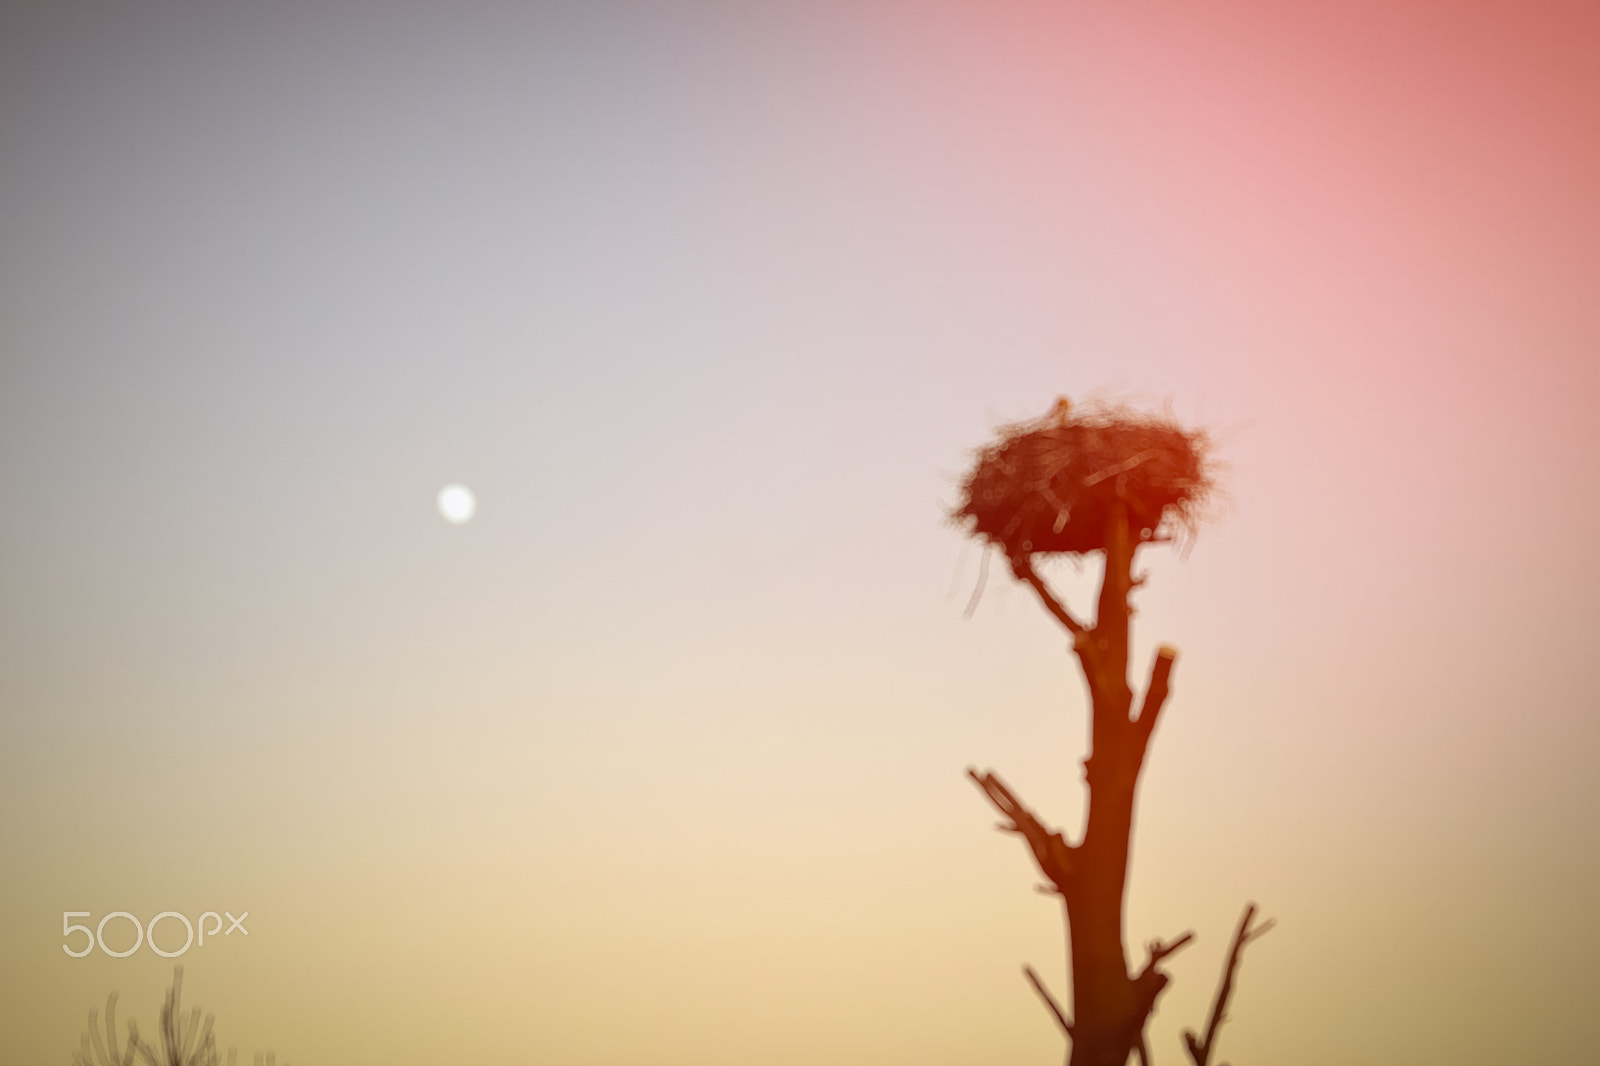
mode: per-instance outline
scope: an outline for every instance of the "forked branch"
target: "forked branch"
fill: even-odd
[[[1147,946],[1148,956],[1145,966],[1132,981],[1136,997],[1136,1014],[1138,1019],[1132,1050],[1136,1052],[1141,1066],[1150,1066],[1150,1057],[1144,1034],[1144,1028],[1154,1010],[1156,1000],[1170,981],[1169,975],[1156,969],[1157,965],[1163,960],[1189,944],[1194,938],[1193,931],[1188,931],[1171,941],[1151,940]]]
[[[1194,938],[1193,931],[1188,931],[1171,941],[1164,943],[1159,940],[1153,940],[1147,945],[1148,957],[1145,965],[1132,982],[1137,992],[1140,1016],[1146,1018],[1153,1011],[1155,1002],[1170,980],[1168,975],[1156,969],[1161,961],[1189,944]]]
[[[1214,1049],[1217,1032],[1227,1015],[1227,1004],[1232,992],[1234,978],[1244,946],[1263,935],[1276,924],[1272,918],[1252,927],[1256,904],[1251,902],[1245,908],[1229,954],[1203,1040],[1199,1039],[1192,1030],[1184,1030],[1183,1039],[1194,1066],[1208,1066]]]

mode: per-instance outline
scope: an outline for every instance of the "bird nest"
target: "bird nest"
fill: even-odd
[[[1024,559],[1035,553],[1085,553],[1105,549],[1109,519],[1118,501],[1126,507],[1130,533],[1135,542],[1192,538],[1213,485],[1208,458],[1210,443],[1204,431],[1184,429],[1169,413],[1153,415],[1114,405],[1071,406],[1063,398],[1044,418],[1002,426],[995,441],[978,451],[976,463],[963,482],[961,500],[950,516],[972,534],[1002,548],[1011,559]]]

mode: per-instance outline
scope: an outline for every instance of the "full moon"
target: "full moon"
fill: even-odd
[[[441,489],[437,498],[438,508],[445,519],[454,524],[462,524],[471,519],[475,511],[476,504],[474,495],[468,488],[459,484],[450,484]]]

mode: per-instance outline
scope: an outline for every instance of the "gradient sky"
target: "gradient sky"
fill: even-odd
[[[1250,898],[1281,925],[1248,951],[1220,1056],[1240,1065],[1569,1063],[1588,1053],[1600,929],[1600,727],[1589,664],[1600,631],[1600,429],[1600,8],[1570,3],[1230,2],[387,4],[10,4],[0,16],[0,1020],[6,1062],[63,1063],[108,991],[151,1032],[172,964],[155,956],[65,958],[60,912],[249,910],[249,931],[185,955],[187,999],[215,1012],[223,1043],[316,1063],[964,1064],[1058,1062],[1062,1041],[1018,972],[1025,960],[1067,995],[1061,917],[963,769],[993,766],[1050,822],[1078,831],[1086,698],[1060,631],[997,567],[969,621],[978,557],[942,519],[970,454],[1001,420],[1038,415],[1061,393],[1161,402],[1218,436],[1228,496],[1187,557],[1153,553],[1136,623],[1140,665],[1161,640],[1184,650],[1144,779],[1129,899],[1129,944],[1196,929],[1151,1028],[1158,1058],[1179,1061],[1178,1030],[1202,1024],[1233,921]],[[476,490],[477,518],[448,526],[433,499],[452,480]],[[1093,573],[1054,573],[1082,614]]]

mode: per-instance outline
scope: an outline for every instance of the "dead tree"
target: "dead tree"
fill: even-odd
[[[1059,831],[1049,831],[994,772],[967,771],[1006,820],[1000,827],[1023,837],[1052,892],[1062,897],[1068,929],[1073,1000],[1070,1019],[1029,969],[1025,972],[1072,1043],[1068,1066],[1124,1066],[1135,1051],[1148,1064],[1144,1029],[1169,978],[1159,967],[1164,959],[1191,941],[1193,933],[1148,943],[1142,969],[1132,972],[1124,942],[1124,904],[1137,785],[1150,741],[1165,704],[1178,651],[1167,644],[1157,650],[1140,700],[1129,683],[1131,594],[1145,580],[1133,571],[1139,549],[1191,533],[1211,486],[1204,433],[1184,430],[1171,420],[1103,406],[1077,412],[1063,399],[1044,419],[1003,428],[997,441],[980,452],[953,517],[975,537],[1005,553],[1014,577],[1031,588],[1047,611],[1066,630],[1088,689],[1091,707],[1089,749],[1082,765],[1089,796],[1082,838],[1070,844]],[[1054,553],[1099,554],[1104,561],[1094,623],[1081,622],[1048,586],[1034,566],[1035,556]],[[1271,924],[1250,930],[1253,904],[1242,923],[1204,1040],[1185,1034],[1195,1066],[1207,1066],[1243,944]]]

